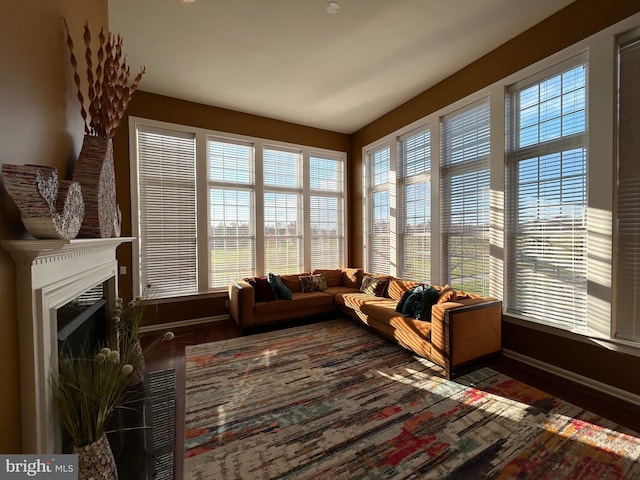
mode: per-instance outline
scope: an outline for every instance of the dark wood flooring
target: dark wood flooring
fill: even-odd
[[[622,426],[640,433],[640,410],[637,406],[524,364],[509,358],[502,356],[487,362],[494,369],[580,407],[613,421]],[[161,343],[158,347],[147,353],[146,362],[147,372],[174,368],[176,372],[176,423],[174,465],[174,480],[182,480],[183,476],[184,402],[185,346],[211,342],[242,336],[242,332],[233,321],[229,320],[172,329],[176,336],[173,341]],[[143,338],[143,346],[164,333],[160,331],[146,334]],[[286,324],[277,328],[287,328]]]

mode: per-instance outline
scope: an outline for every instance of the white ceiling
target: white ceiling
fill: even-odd
[[[198,0],[188,4],[178,0],[109,0],[109,25],[111,32],[123,34],[125,52],[134,73],[141,64],[147,69],[139,89],[173,97],[345,133],[354,132],[569,4],[570,0],[339,0],[340,10],[333,16],[326,12],[326,0]]]

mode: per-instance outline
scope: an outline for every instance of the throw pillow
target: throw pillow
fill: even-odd
[[[369,295],[380,297],[384,297],[389,283],[389,276],[380,276],[365,274],[362,279],[360,291]]]
[[[403,294],[396,307],[395,311],[399,313],[403,313],[402,312],[404,305],[409,297],[409,296],[413,294],[413,290],[408,290],[403,293]]]
[[[402,312],[403,316],[418,318],[416,315],[420,315],[422,308],[423,299],[424,293],[424,288],[421,284],[413,289],[403,305]]]
[[[316,291],[321,291],[327,289],[327,282],[323,274],[313,274],[311,275],[305,275],[299,276],[299,279],[302,293]]]
[[[266,276],[262,276],[260,277],[247,278],[245,279],[254,289],[254,302],[263,302],[274,301],[275,297],[272,291]]]
[[[320,291],[322,291],[326,289],[328,285],[327,284],[327,280],[324,274],[312,274],[312,277],[315,284],[317,284],[319,292]]]
[[[268,280],[271,287],[275,292],[275,296],[277,300],[281,299],[292,300],[292,292],[287,286],[283,284],[278,276],[272,273],[268,273]]]
[[[389,284],[389,277],[378,277],[374,291],[374,295],[378,297],[385,297],[387,293],[387,291]]]
[[[313,279],[311,275],[307,275],[303,276],[299,276],[299,279],[302,293],[310,292],[319,290],[318,289],[318,284],[314,283]]]
[[[422,320],[427,321],[431,321],[431,312],[433,305],[437,303],[439,298],[439,292],[434,286],[430,286],[425,289],[423,299]]]
[[[372,275],[367,274],[363,275],[361,284],[360,289],[361,292],[366,293],[370,295],[374,295],[375,291],[376,281],[376,277]]]

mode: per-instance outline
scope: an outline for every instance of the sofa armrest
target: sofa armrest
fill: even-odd
[[[243,280],[232,280],[229,284],[229,309],[231,318],[242,328],[250,325],[254,323],[254,288],[247,282]]]
[[[431,336],[433,361],[445,368],[446,377],[450,378],[457,368],[501,351],[501,336],[502,302],[498,300],[483,298],[478,298],[459,302],[448,302],[434,305],[432,309],[432,331]]]

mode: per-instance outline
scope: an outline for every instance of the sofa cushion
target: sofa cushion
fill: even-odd
[[[333,300],[331,296],[323,292],[319,292],[299,293],[297,292],[292,294],[292,299],[286,303],[286,307],[283,307],[283,302],[267,302],[254,305],[254,314],[259,321],[261,314],[273,314],[282,313],[285,308],[287,313],[292,311],[313,313],[314,309],[333,305]]]
[[[313,274],[322,274],[326,280],[326,287],[337,287],[342,285],[342,279],[343,271],[340,269],[335,269],[331,270],[327,269],[317,269],[313,271]]]
[[[279,276],[272,273],[268,274],[269,283],[271,287],[275,294],[275,298],[278,300],[283,299],[287,300],[291,300],[292,296],[291,290],[284,284]]]
[[[342,285],[349,288],[360,288],[362,282],[362,278],[364,274],[363,270],[360,268],[344,268],[342,276]]]
[[[431,326],[430,322],[425,322],[419,321],[411,317],[406,317],[395,311],[393,301],[383,301],[364,304],[362,307],[362,312],[369,316],[371,322],[375,319],[376,322],[383,322],[388,324],[395,329],[402,329],[409,332],[417,333],[426,340],[430,339]]]
[[[402,297],[405,292],[413,290],[417,286],[422,284],[416,281],[392,277],[391,277],[389,281],[387,292],[387,296],[392,299],[396,301],[400,301]]]
[[[300,283],[299,277],[302,276],[310,275],[310,272],[301,272],[303,273],[293,274],[279,275],[280,279],[285,286],[293,293],[297,292],[301,292],[302,290]]]
[[[254,289],[254,302],[263,302],[274,301],[275,297],[266,276],[262,276],[260,277],[246,278],[245,281],[251,285]]]
[[[448,302],[456,302],[457,297],[456,291],[452,287],[447,284],[440,290],[439,295],[437,302],[438,304]]]
[[[335,302],[339,305],[355,310],[360,310],[365,303],[385,301],[385,299],[381,297],[377,297],[351,289],[347,292],[341,293],[337,293],[334,298]]]

